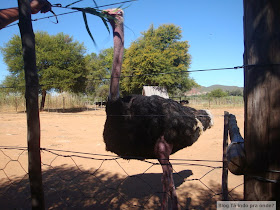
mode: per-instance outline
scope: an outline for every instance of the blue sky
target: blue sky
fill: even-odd
[[[139,0],[132,3],[124,4],[123,7],[130,6],[125,9],[125,48],[129,47],[130,43],[134,41],[141,36],[141,32],[146,31],[152,23],[156,29],[160,24],[167,24],[171,23],[181,27],[183,36],[182,40],[187,40],[190,45],[189,53],[191,54],[192,62],[189,70],[221,68],[228,68],[242,65],[244,48],[243,39],[243,0],[143,0]],[[46,31],[50,34],[55,34],[62,32],[73,36],[74,40],[84,43],[87,49],[87,53],[98,52],[103,49],[113,46],[112,37],[108,32],[100,19],[88,14],[89,25],[98,46],[97,49],[93,44],[85,28],[82,16],[80,13],[58,16],[59,24],[54,24],[56,18],[50,18],[33,22],[33,27],[34,31]],[[203,86],[208,86],[217,84],[238,86],[243,87],[244,83],[243,74],[243,69],[237,69],[235,70],[199,72],[190,73],[190,76],[199,84]],[[13,35],[20,33],[17,25],[0,30],[0,48],[9,41]],[[0,83],[8,73],[2,54],[0,54]],[[17,0],[11,0],[7,1],[1,1],[0,8],[7,8],[17,6]],[[94,7],[93,0],[85,0],[75,5],[76,7]],[[125,0],[95,0],[99,6],[123,1]],[[53,4],[59,3],[64,6],[76,0],[48,0]],[[53,11],[58,14],[70,11],[70,10],[59,8],[53,8]],[[37,14],[32,16],[33,19],[49,16],[51,13],[45,14]]]

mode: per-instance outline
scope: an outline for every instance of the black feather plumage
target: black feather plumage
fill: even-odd
[[[211,116],[203,110],[198,111],[192,108],[180,104],[170,99],[165,99],[158,96],[146,96],[139,95],[120,98],[115,101],[109,100],[106,107],[106,111],[107,117],[103,133],[106,150],[113,152],[122,157],[127,158],[136,158],[141,159],[152,158],[156,158],[154,148],[157,140],[163,135],[166,141],[167,142],[173,145],[172,153],[191,145],[196,141],[202,132],[204,130],[211,125]]]

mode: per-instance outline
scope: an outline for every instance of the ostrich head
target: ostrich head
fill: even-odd
[[[112,26],[116,24],[116,22],[118,23],[122,23],[123,21],[123,15],[124,13],[122,9],[118,8],[115,8],[111,9],[103,10],[103,13],[107,14],[111,17],[113,18],[108,18],[109,21]]]
[[[103,14],[104,13],[108,15],[108,21],[109,21],[111,25],[113,30],[114,48],[114,52],[111,78],[110,87],[108,100],[117,100],[119,97],[119,82],[121,73],[121,69],[123,57],[124,47],[124,38],[123,17],[123,10],[117,8],[115,9],[111,9],[103,10]]]
[[[198,120],[202,123],[203,129],[204,130],[211,128],[214,124],[213,116],[212,115],[210,111],[208,110],[198,110],[196,115],[197,115]]]

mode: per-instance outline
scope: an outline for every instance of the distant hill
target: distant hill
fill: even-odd
[[[222,89],[224,91],[228,91],[232,92],[230,91],[241,90],[243,93],[243,87],[233,86],[216,85],[214,85],[207,87],[201,86],[197,88],[193,88],[192,90],[188,91],[186,95],[200,95],[208,93],[216,89]]]
[[[243,87],[233,86],[216,85],[215,85],[214,85],[207,87],[201,86],[199,89],[203,92],[210,92],[216,89],[222,89],[224,91],[230,91],[239,90],[243,91]]]

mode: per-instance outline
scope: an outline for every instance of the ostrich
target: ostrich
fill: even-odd
[[[213,125],[211,114],[205,110],[196,110],[192,108],[184,106],[170,99],[165,99],[158,96],[146,96],[138,95],[128,96],[121,98],[119,92],[119,82],[120,78],[124,46],[123,13],[122,9],[109,9],[104,11],[110,18],[108,18],[113,30],[114,48],[112,71],[108,101],[106,105],[106,112],[107,118],[104,127],[103,137],[106,145],[106,150],[114,153],[126,159],[158,159],[163,171],[162,182],[163,188],[162,209],[167,209],[168,205],[168,194],[170,197],[173,209],[179,208],[172,174],[173,172],[172,166],[169,161],[169,156],[177,151],[193,144],[198,138],[202,132]]]

